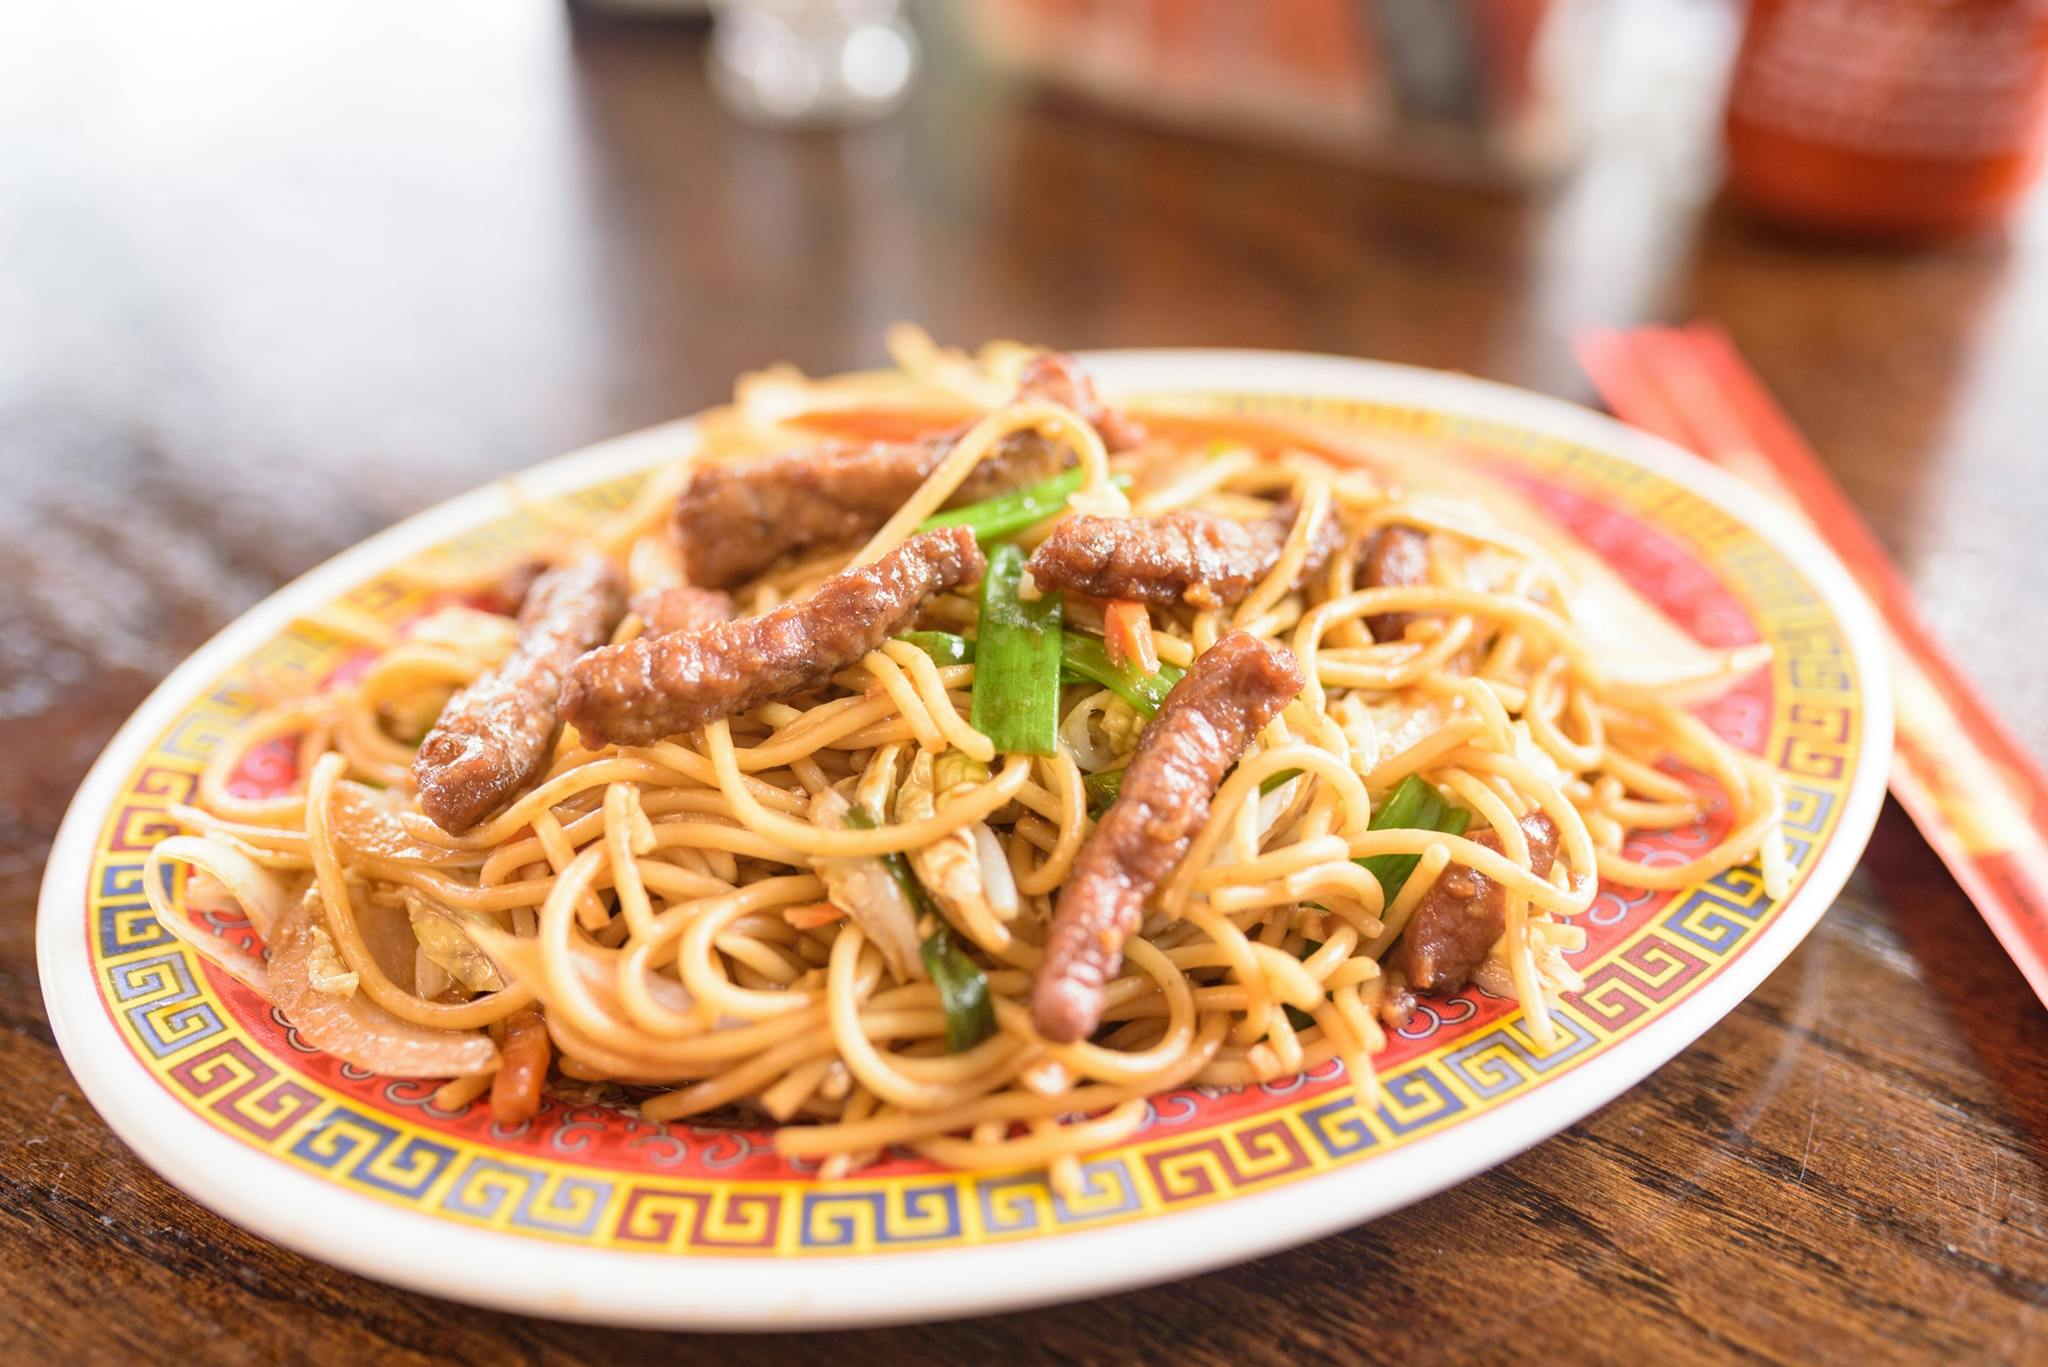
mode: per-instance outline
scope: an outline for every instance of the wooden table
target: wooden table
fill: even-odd
[[[98,1123],[54,1050],[34,977],[31,910],[45,852],[72,788],[119,722],[178,658],[283,580],[422,505],[565,449],[717,401],[737,371],[781,356],[822,372],[878,360],[881,328],[907,316],[956,341],[1006,334],[1074,347],[1175,344],[1302,348],[1448,366],[1584,398],[1565,340],[1580,323],[1708,314],[1725,321],[1875,523],[1956,652],[2038,752],[2048,751],[2048,691],[2038,603],[2048,511],[2048,212],[2010,242],[1913,256],[1777,239],[1705,203],[1699,169],[1623,116],[1565,188],[1520,200],[1391,183],[1315,163],[1180,141],[1067,108],[1034,107],[957,68],[926,87],[908,115],[861,132],[786,135],[733,125],[711,101],[690,31],[586,20],[511,1],[476,7],[22,7],[0,24],[0,744],[0,1021],[0,1357],[626,1360],[704,1351],[729,1361],[1160,1357],[1197,1361],[1750,1358],[1804,1360],[2048,1357],[2048,1018],[1899,811],[1888,808],[1864,864],[1822,929],[1743,1007],[1644,1085],[1538,1149],[1427,1203],[1304,1248],[1180,1284],[1022,1316],[808,1339],[699,1341],[593,1330],[470,1310],[343,1275],[245,1235],[169,1189]]]

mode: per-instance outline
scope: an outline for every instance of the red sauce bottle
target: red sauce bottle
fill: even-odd
[[[1730,186],[1739,198],[1770,217],[1808,228],[1872,237],[1933,238],[1978,232],[2003,222],[2023,196],[2039,167],[2048,137],[2048,0],[1753,0],[1727,100],[1726,131]]]

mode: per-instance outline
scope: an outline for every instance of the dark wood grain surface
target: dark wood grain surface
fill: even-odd
[[[0,6],[0,966],[0,1355],[9,1360],[788,1360],[1315,1360],[2019,1360],[2048,1358],[2048,1017],[1896,808],[1833,914],[1750,1001],[1649,1081],[1548,1144],[1402,1214],[1250,1265],[1134,1294],[998,1319],[796,1339],[702,1339],[600,1331],[471,1310],[344,1275],[247,1236],[169,1189],[99,1124],[54,1049],[33,970],[33,900],[50,840],[75,783],[120,721],[177,659],[291,575],[426,504],[563,450],[717,401],[736,371],[782,357],[824,372],[878,360],[881,328],[909,316],[951,341],[1008,335],[1078,347],[1177,344],[1298,348],[1417,361],[1587,398],[1565,343],[1578,324],[1708,315],[1724,320],[1875,524],[1950,645],[2038,754],[2048,750],[2048,672],[2037,596],[2048,567],[2048,210],[2003,241],[1910,256],[1778,238],[1711,204],[1706,167],[1663,122],[1610,107],[1584,172],[1551,192],[1510,198],[1392,183],[1321,164],[1178,140],[1010,92],[948,62],[903,116],[858,132],[779,134],[734,125],[712,102],[691,31],[568,17],[550,4],[285,6],[250,4]]]

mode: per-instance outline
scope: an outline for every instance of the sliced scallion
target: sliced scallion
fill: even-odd
[[[946,666],[974,662],[976,654],[975,641],[953,633],[933,630],[920,630],[903,633],[897,638],[919,648],[927,654],[939,665]]]
[[[983,579],[975,651],[976,673],[972,697],[971,724],[990,739],[1000,754],[1052,755],[1057,750],[1062,647],[1060,597],[1051,593],[1027,602],[1018,594],[1026,556],[1013,542],[992,547]]]
[[[1111,663],[1102,640],[1069,632],[1062,643],[1062,671],[1068,680],[1091,682],[1110,690],[1148,718],[1156,714],[1172,686],[1186,672],[1179,667],[1162,663],[1157,674],[1148,676],[1132,669],[1121,668]]]
[[[937,914],[902,852],[890,851],[877,856],[883,863],[919,918]],[[846,825],[855,829],[868,830],[876,829],[878,822],[864,807],[853,805],[844,817]]]
[[[996,1032],[995,1016],[986,974],[955,944],[943,923],[920,947],[921,958],[939,993],[946,1026],[948,1051],[958,1053],[969,1050]]]
[[[1077,466],[1043,481],[996,497],[936,513],[919,525],[920,532],[951,526],[966,526],[983,545],[1025,530],[1065,511],[1068,498],[1085,483],[1085,470]],[[1127,476],[1118,476],[1112,481],[1122,488],[1131,484]]]
[[[1412,774],[1403,779],[1369,823],[1370,830],[1422,829],[1460,836],[1469,824],[1471,813],[1448,803],[1435,786]],[[1357,862],[1374,874],[1381,886],[1385,904],[1391,906],[1420,860],[1420,854],[1387,854],[1361,858]]]
[[[920,957],[940,994],[949,1051],[958,1053],[971,1048],[995,1032],[995,1017],[986,974],[952,941],[948,930],[901,852],[889,852],[879,856],[921,922],[929,918],[938,927],[920,943]],[[866,810],[856,806],[846,816],[847,825],[860,829],[873,829],[876,823]]]
[[[1125,768],[1119,767],[1085,775],[1083,779],[1084,795],[1092,815],[1098,816],[1117,800],[1125,772]]]

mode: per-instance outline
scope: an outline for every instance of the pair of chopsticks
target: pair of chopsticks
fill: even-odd
[[[1576,339],[1575,353],[1611,410],[1626,422],[1687,447],[1796,510],[1836,552],[1880,613],[1888,634],[1897,686],[1896,744],[1890,788],[2045,1004],[2048,999],[2048,780],[1939,647],[1916,612],[1907,584],[1858,513],[1721,329],[1698,322],[1686,327],[1586,331]]]

